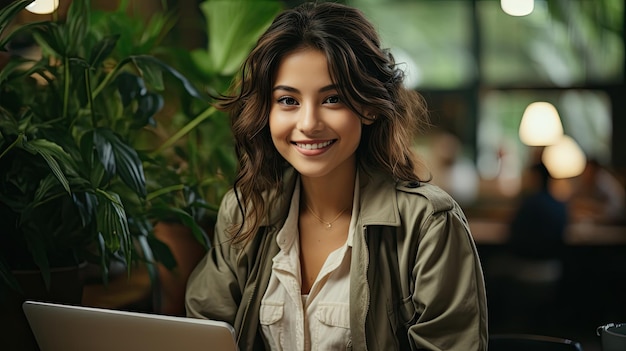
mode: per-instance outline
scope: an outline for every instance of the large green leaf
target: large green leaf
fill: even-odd
[[[50,22],[43,21],[41,22],[32,22],[24,24],[16,28],[5,36],[0,38],[0,50],[5,48],[7,44],[11,42],[15,37],[23,36],[27,36],[34,33],[37,33],[43,30],[47,30],[51,26]]]
[[[181,73],[171,66],[153,56],[143,55],[132,56],[133,62],[139,70],[147,83],[156,89],[163,89],[162,72],[168,73],[175,78],[180,81],[189,95],[202,100],[207,100],[207,95],[200,93],[190,80],[189,80]]]
[[[139,128],[147,125],[156,126],[156,122],[153,117],[163,108],[164,104],[164,100],[162,96],[156,93],[152,92],[147,92],[147,93],[139,97],[137,103],[137,109],[133,121],[132,126],[135,128]]]
[[[231,75],[236,72],[247,55],[260,36],[269,26],[278,12],[284,7],[280,1],[260,0],[206,0],[200,6],[207,21],[208,45],[208,59],[211,65],[212,72],[224,75]]]
[[[147,93],[147,89],[145,85],[144,81],[141,77],[136,75],[129,72],[123,71],[117,76],[115,80],[116,84],[123,106],[126,107],[130,105],[136,98]]]
[[[29,141],[24,141],[21,147],[30,152],[39,154],[46,162],[52,172],[69,195],[71,191],[68,181],[60,164],[64,165],[66,171],[71,171],[75,172],[75,164],[69,155],[65,152],[61,146],[50,141],[42,139],[36,139]]]
[[[108,252],[106,246],[106,241],[102,231],[98,231],[97,239],[96,243],[99,255],[99,262],[101,270],[101,274],[105,287],[108,283],[109,267],[109,257]]]
[[[130,257],[132,251],[131,236],[125,210],[120,198],[117,193],[98,190],[97,194],[99,195],[98,211],[97,224],[98,232],[102,234],[106,248],[111,252],[115,252],[121,249],[124,251],[124,255],[127,259],[127,262],[131,262]]]
[[[51,53],[58,57],[68,57],[68,47],[65,41],[66,36],[64,33],[64,29],[62,25],[54,22],[50,22],[38,30],[33,32],[33,36],[38,45],[41,47],[44,52]]]
[[[29,76],[35,72],[41,71],[45,67],[46,63],[42,61],[37,62],[19,57],[14,57],[4,66],[0,72],[0,84],[4,84],[5,82],[13,79],[17,79]],[[29,67],[26,70],[25,67]]]
[[[153,236],[148,236],[146,237],[140,237],[139,239],[142,244],[142,247],[150,247],[155,259],[164,265],[166,268],[171,269],[175,268],[177,264],[176,260],[171,251],[168,245],[159,240]]]
[[[147,236],[141,235],[137,237],[137,241],[138,245],[141,249],[144,260],[146,264],[145,267],[146,267],[152,284],[158,284],[158,279],[159,275],[158,270],[154,263],[155,263],[154,250],[149,244]]]
[[[104,156],[110,147],[114,156],[115,165],[114,165],[116,173],[124,183],[132,189],[134,193],[141,197],[145,197],[147,192],[146,187],[145,176],[141,160],[138,155],[137,151],[123,141],[115,134],[111,130],[100,128],[94,130],[94,144],[98,154]]]
[[[79,193],[73,193],[73,201],[81,217],[81,222],[83,226],[85,226],[92,221],[93,217],[96,213],[98,200],[96,195],[90,192],[83,192]]]
[[[210,248],[210,242],[206,233],[194,218],[185,210],[164,204],[156,204],[151,210],[152,213],[157,215],[160,218],[171,218],[176,220],[190,229],[195,239],[207,249]]]
[[[83,159],[87,162],[87,166],[92,170],[90,178],[94,184],[100,185],[101,180],[108,182],[116,172],[116,164],[112,145],[98,134],[91,131],[82,136],[80,140],[80,147]]]
[[[107,182],[117,173],[117,166],[111,142],[103,135],[105,133],[99,133],[95,131],[91,131],[84,136],[81,143],[82,150],[93,150],[97,156],[97,158],[92,166],[99,162],[102,166],[107,174],[105,178]]]
[[[125,222],[127,226],[126,218],[119,218],[116,213],[113,207],[113,200],[102,200],[98,207],[97,226],[98,232],[103,236],[106,251],[116,252],[121,248],[120,233],[124,230]]]
[[[9,26],[17,14],[22,11],[25,7],[29,5],[33,0],[20,0],[12,2],[8,5],[0,10],[0,38],[2,38],[0,41],[0,49],[4,49],[5,45],[11,38],[7,39],[8,36],[4,34],[5,29]]]
[[[55,189],[57,189],[59,182],[55,175],[50,174],[41,180],[36,190],[34,199],[33,200],[32,206],[35,207],[50,199],[51,196],[55,196]],[[69,196],[67,194],[63,193],[65,196]]]
[[[63,49],[64,56],[73,56],[77,54],[80,48],[84,47],[86,38],[90,27],[90,17],[88,14],[90,11],[90,0],[73,0],[70,5],[67,15],[67,20],[63,28],[62,35],[64,36],[63,41],[66,45]]]

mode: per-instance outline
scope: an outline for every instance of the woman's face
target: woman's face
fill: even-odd
[[[321,177],[335,175],[339,172],[353,172],[356,166],[355,153],[361,139],[361,118],[343,103],[338,94],[337,86],[331,80],[325,55],[320,51],[312,49],[295,50],[283,58],[279,66],[273,89],[269,123],[273,143],[280,154],[304,177]]]

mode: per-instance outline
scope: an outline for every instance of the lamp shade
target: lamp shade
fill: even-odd
[[[542,160],[552,177],[558,179],[569,178],[578,176],[584,171],[586,164],[586,156],[574,139],[564,134],[558,142],[545,148],[542,155]]]
[[[563,135],[563,129],[559,115],[555,107],[551,104],[547,102],[534,102],[527,106],[524,112],[519,129],[519,137],[524,144],[531,146],[546,146],[556,143]]]
[[[524,16],[528,15],[533,12],[534,8],[534,0],[501,0],[501,7],[503,11],[509,15],[514,16]]]
[[[54,12],[58,8],[60,0],[36,0],[26,6],[26,10],[36,14],[49,14]]]

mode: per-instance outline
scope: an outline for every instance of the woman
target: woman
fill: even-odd
[[[215,245],[191,275],[187,288],[186,305],[188,316],[226,321],[234,326],[240,350],[326,350],[343,349],[366,350],[486,350],[487,339],[486,301],[481,266],[463,212],[445,192],[420,181],[411,145],[426,109],[419,95],[402,87],[403,75],[388,52],[381,49],[377,32],[358,10],[338,3],[306,4],[280,14],[258,42],[244,64],[241,77],[231,96],[221,98],[219,107],[230,113],[240,166],[234,189],[222,201],[215,230]]]

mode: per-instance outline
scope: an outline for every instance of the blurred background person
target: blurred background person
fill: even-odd
[[[508,243],[509,248],[513,254],[526,258],[537,259],[545,259],[557,257],[562,248],[564,234],[569,220],[568,215],[567,204],[555,198],[550,191],[550,185],[551,177],[547,168],[543,163],[535,163],[528,172],[527,188],[519,206],[513,216],[511,222]]]
[[[455,135],[446,131],[440,131],[434,133],[431,139],[429,150],[425,152],[427,156],[427,161],[433,184],[437,185],[450,194],[457,202],[463,206],[470,206],[475,202],[478,196],[479,188],[479,177],[476,168],[471,160],[463,154],[463,146],[461,140]]]
[[[550,191],[552,178],[546,166],[540,162],[535,162],[526,171],[520,201],[510,217],[507,240],[503,252],[491,261],[489,270],[495,280],[491,280],[492,288],[497,290],[497,299],[492,299],[492,307],[497,319],[505,320],[510,329],[525,332],[539,332],[552,325],[558,324],[559,308],[558,298],[563,276],[563,266],[562,257],[564,245],[564,236],[568,222],[567,204],[556,198]]]

